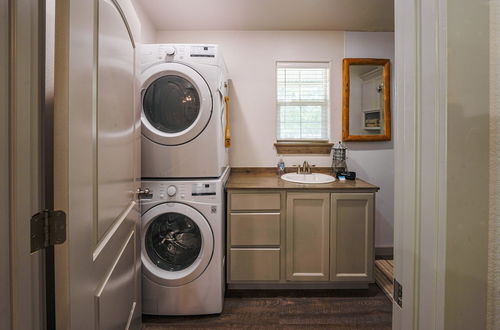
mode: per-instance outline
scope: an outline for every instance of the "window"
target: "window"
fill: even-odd
[[[329,138],[329,64],[322,62],[309,63],[301,62],[277,62],[277,141],[327,141]]]

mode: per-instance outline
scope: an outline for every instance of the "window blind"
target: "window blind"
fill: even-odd
[[[284,141],[317,140],[329,140],[329,64],[322,62],[315,63],[293,62],[277,62],[277,141]]]

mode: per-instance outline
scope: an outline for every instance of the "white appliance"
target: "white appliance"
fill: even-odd
[[[143,181],[142,186],[151,190],[148,199],[142,199],[142,249],[141,256],[143,268],[142,289],[143,301],[142,308],[144,314],[161,315],[195,315],[221,313],[222,309],[225,284],[224,268],[225,254],[225,214],[224,187],[229,175],[229,167],[219,179],[171,181]]]
[[[142,142],[142,175],[143,179],[154,178],[198,178],[219,177],[228,165],[228,151],[224,144],[226,124],[226,105],[225,98],[228,94],[227,70],[218,45],[160,44],[147,44],[141,46],[140,55],[141,70]]]

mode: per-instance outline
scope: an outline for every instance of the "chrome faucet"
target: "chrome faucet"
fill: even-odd
[[[301,167],[299,164],[297,173],[300,174],[311,174],[311,167],[307,161],[304,161],[303,165]]]

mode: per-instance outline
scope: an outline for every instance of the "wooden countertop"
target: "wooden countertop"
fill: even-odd
[[[365,181],[360,179],[352,180],[347,180],[343,182],[336,180],[335,182],[323,184],[306,184],[294,183],[282,180],[281,178],[277,176],[275,168],[232,168],[230,176],[226,186],[227,190],[256,189],[304,189],[350,191],[358,191],[375,192],[379,190],[380,188]],[[312,172],[328,173],[329,168],[314,168]],[[292,170],[287,170],[287,172]]]

